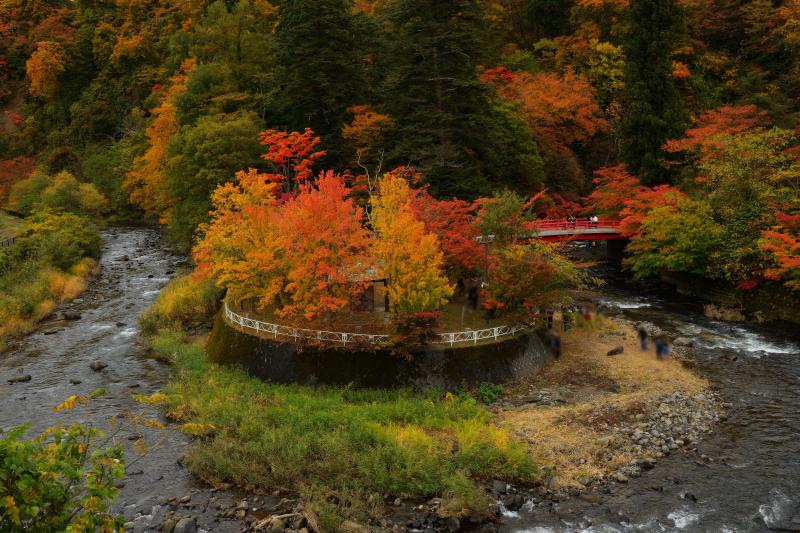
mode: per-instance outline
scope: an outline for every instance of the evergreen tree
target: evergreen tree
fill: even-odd
[[[682,16],[676,0],[631,0],[629,11],[629,32],[624,42],[626,61],[625,77],[627,98],[625,116],[622,126],[623,158],[631,172],[640,176],[644,183],[651,184],[666,181],[666,171],[659,161],[662,144],[670,138],[677,136],[682,132],[685,118],[681,97],[673,81],[671,51],[679,39]]]
[[[398,125],[396,141],[388,157],[395,163],[413,163],[427,175],[433,194],[443,196],[477,197],[502,184],[524,191],[541,178],[541,162],[534,142],[513,112],[497,104],[489,87],[477,79],[476,69],[487,53],[483,12],[477,0],[393,0],[385,10],[390,20],[392,53],[387,83],[387,107]]]
[[[279,77],[281,84],[279,107],[286,127],[295,132],[310,128],[323,138],[324,146],[334,163],[342,152],[341,127],[349,118],[345,109],[360,102],[363,89],[363,65],[351,0],[288,0],[282,8],[276,35],[277,45],[277,61],[280,68]]]

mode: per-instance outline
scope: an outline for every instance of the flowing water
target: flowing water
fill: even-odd
[[[595,532],[660,531],[710,532],[800,531],[800,336],[796,327],[774,328],[718,322],[705,318],[698,303],[675,294],[649,295],[613,284],[603,289],[600,300],[609,313],[654,323],[675,337],[682,336],[694,340],[697,371],[709,379],[724,401],[733,404],[727,411],[728,418],[717,426],[714,433],[691,449],[675,453],[659,461],[655,468],[623,485],[615,485],[599,493],[600,500],[590,503],[577,498],[561,502],[529,502],[520,513],[509,513],[504,531],[535,533],[576,531]]]
[[[136,317],[152,303],[179,263],[179,259],[167,253],[156,231],[137,228],[119,228],[105,231],[101,274],[83,295],[60,310],[80,315],[80,319],[69,321],[55,319],[44,323],[40,329],[0,356],[0,428],[6,429],[31,422],[33,431],[57,424],[90,421],[97,427],[106,429],[111,418],[127,410],[157,417],[156,410],[142,407],[132,400],[131,393],[148,394],[161,389],[169,376],[169,366],[147,357],[147,352],[139,343]],[[170,508],[167,504],[169,497],[182,498],[189,494],[193,501],[179,509],[186,515],[200,515],[200,522],[213,522],[214,516],[203,517],[202,510],[208,504],[209,492],[197,486],[177,461],[189,444],[189,439],[176,432],[145,431],[145,437],[153,446],[151,452],[139,460],[130,448],[127,453],[128,471],[118,502],[118,508],[131,522],[133,531],[156,530]],[[108,391],[104,396],[72,411],[54,412],[51,408],[72,395],[86,395],[99,387]],[[117,436],[129,449],[141,428],[128,427]],[[239,531],[238,524],[214,523],[213,531]],[[95,359],[109,366],[98,373],[89,368]],[[23,375],[31,375],[30,382],[8,383]]]

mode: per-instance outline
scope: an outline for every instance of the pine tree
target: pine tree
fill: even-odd
[[[659,160],[664,142],[682,133],[685,117],[681,97],[673,81],[671,51],[679,39],[682,16],[676,0],[631,0],[629,11],[629,32],[624,42],[626,61],[625,77],[627,98],[625,116],[622,127],[623,158],[632,173],[641,177],[644,183],[651,184],[666,181],[666,172]]]
[[[398,125],[396,142],[389,155],[394,162],[406,164],[410,161],[424,172],[431,185],[431,192],[438,196],[475,197],[486,193],[494,186],[503,185],[525,190],[541,177],[541,159],[523,124],[509,109],[500,104],[490,88],[476,78],[476,68],[486,56],[486,32],[481,2],[474,0],[393,0],[385,10],[390,22],[391,58],[387,83],[387,109]]]
[[[345,109],[359,103],[364,86],[363,77],[363,63],[359,49],[359,40],[354,19],[352,0],[288,0],[282,8],[276,35],[278,48],[277,61],[280,68],[279,77],[281,83],[279,105],[285,126],[291,131],[303,131],[309,127],[323,138],[323,146],[334,161],[341,152],[341,127],[349,118]]]

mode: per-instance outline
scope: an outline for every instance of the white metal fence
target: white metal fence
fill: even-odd
[[[392,338],[388,335],[336,332],[306,329],[264,322],[246,317],[233,312],[225,301],[224,307],[225,317],[229,322],[246,330],[268,335],[272,335],[275,339],[279,338],[296,340],[300,339],[332,344],[350,345],[364,345],[377,346],[388,343]],[[451,346],[465,344],[475,344],[483,340],[496,340],[506,337],[512,337],[530,328],[523,326],[500,326],[492,328],[477,330],[470,330],[452,333],[442,333],[434,335],[431,344],[447,344]]]

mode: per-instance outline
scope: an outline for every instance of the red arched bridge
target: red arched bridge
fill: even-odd
[[[534,226],[536,233],[528,237],[548,241],[587,240],[604,240],[625,239],[629,237],[621,231],[621,220],[601,219],[594,220],[586,219],[565,220],[545,219],[535,221]]]

